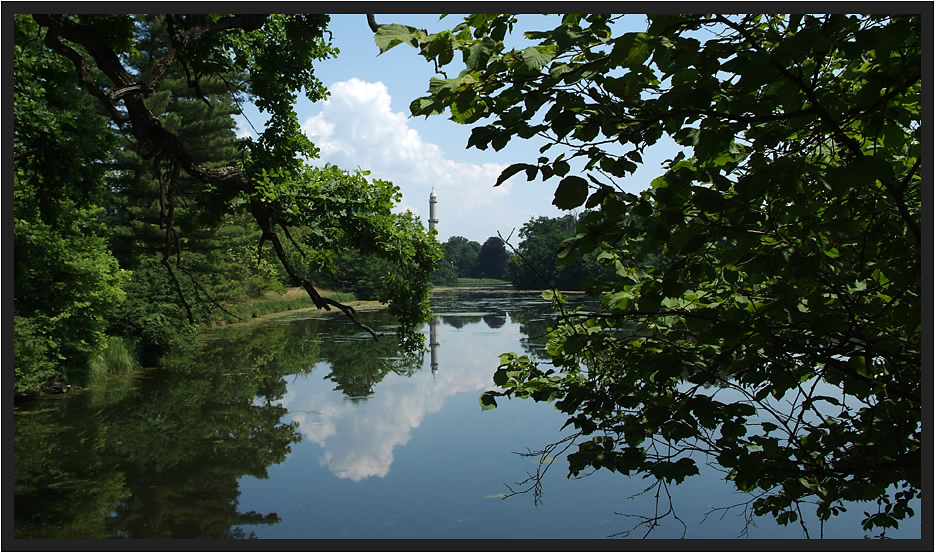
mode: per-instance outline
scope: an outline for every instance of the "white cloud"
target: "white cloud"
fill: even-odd
[[[321,104],[321,111],[305,120],[302,129],[320,149],[321,160],[348,169],[360,168],[372,171],[370,176],[391,181],[403,191],[403,210],[408,209],[426,219],[428,198],[433,185],[438,196],[441,239],[457,234],[480,241],[500,230],[506,233],[514,226],[520,226],[532,213],[509,208],[509,203],[525,205],[529,202],[508,201],[513,190],[511,180],[496,188],[492,186],[506,165],[492,162],[477,164],[450,159],[437,144],[426,142],[403,113],[391,111],[391,96],[382,82],[372,83],[354,78],[330,85],[330,98]]]
[[[456,329],[443,324],[439,326],[440,366],[437,376],[428,371],[429,358],[427,354],[423,369],[408,377],[391,373],[374,387],[374,394],[365,401],[351,402],[340,392],[333,389],[333,383],[319,379],[320,371],[327,371],[326,363],[316,369],[307,380],[293,383],[282,400],[306,440],[319,444],[323,450],[319,463],[338,477],[358,481],[368,478],[387,476],[394,460],[394,449],[398,446],[405,446],[426,417],[441,410],[447,398],[467,391],[475,395],[493,386],[491,359],[485,356],[472,355],[474,341],[462,339],[468,333],[481,331],[479,327]],[[495,337],[503,339],[496,347],[506,351],[516,336],[499,332]]]
[[[247,137],[254,136],[254,133],[248,128],[248,124],[243,116],[234,117],[236,124],[235,134],[237,138],[243,138]]]

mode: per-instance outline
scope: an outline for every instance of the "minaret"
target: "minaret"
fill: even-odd
[[[437,197],[433,186],[429,199],[430,206],[429,217],[428,221],[430,230],[437,230],[438,221],[437,212]]]

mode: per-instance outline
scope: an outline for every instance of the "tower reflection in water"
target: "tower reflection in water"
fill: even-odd
[[[431,371],[433,375],[433,379],[437,375],[438,369],[439,332],[440,323],[440,319],[437,315],[430,323],[430,340],[431,362]]]

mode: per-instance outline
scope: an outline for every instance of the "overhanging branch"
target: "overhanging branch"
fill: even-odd
[[[174,241],[178,256],[180,248],[173,222],[177,188],[174,184],[181,169],[203,184],[228,187],[250,194],[255,193],[256,185],[239,167],[231,166],[209,168],[196,164],[178,136],[166,129],[159,117],[144,104],[144,96],[157,87],[172,65],[187,47],[214,33],[236,28],[248,31],[259,29],[267,19],[267,14],[233,15],[208,24],[199,25],[171,35],[171,45],[147,75],[138,81],[122,64],[119,57],[95,30],[60,14],[36,14],[32,16],[41,27],[47,28],[46,43],[49,48],[71,61],[84,88],[101,102],[112,120],[119,125],[129,122],[133,134],[141,148],[147,149],[144,159],[154,159],[156,171],[160,181],[163,227],[166,232],[162,263],[166,266],[190,322],[194,323],[191,305],[185,298],[177,277],[169,261]],[[271,241],[282,264],[294,281],[304,288],[319,309],[338,308],[357,325],[376,338],[382,335],[360,321],[352,307],[322,296],[307,280],[298,275],[286,256],[278,236],[273,232],[270,218],[262,212],[262,206],[254,205],[253,214],[263,234],[260,245],[265,238]],[[82,54],[58,39],[59,37],[81,46],[92,58],[96,66],[114,85],[108,94],[96,81]],[[169,184],[159,168],[166,162],[170,163]],[[124,101],[126,112],[118,111],[115,102]],[[177,256],[177,268],[187,273]],[[196,287],[205,289],[193,280]]]

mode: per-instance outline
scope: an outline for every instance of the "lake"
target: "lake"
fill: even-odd
[[[14,526],[16,538],[569,538],[644,537],[645,527],[624,534],[645,516],[653,516],[656,500],[652,491],[639,495],[653,481],[600,471],[583,478],[567,478],[567,462],[560,455],[543,478],[540,503],[519,483],[536,471],[539,458],[523,455],[562,439],[565,416],[546,403],[500,399],[498,409],[481,412],[478,396],[491,387],[500,352],[542,355],[543,334],[551,321],[550,304],[534,294],[497,289],[436,292],[432,299],[436,320],[422,329],[432,350],[420,358],[401,355],[391,336],[375,341],[340,314],[303,311],[211,330],[199,343],[168,360],[169,369],[148,370],[109,381],[106,385],[18,406],[14,428]],[[751,500],[724,482],[719,473],[700,464],[702,474],[670,488],[674,512],[648,535],[654,538],[731,538],[744,534],[751,538],[804,538],[801,525],[778,526],[771,518],[758,517],[746,526],[742,509],[711,511]],[[859,519],[876,504],[855,505],[823,526],[825,538],[864,538]],[[887,532],[887,537],[921,538],[921,516]],[[392,323],[382,311],[360,313],[363,321],[377,330],[392,331]],[[819,523],[813,516],[807,522],[811,537],[818,536]],[[659,512],[669,508],[663,495]]]

